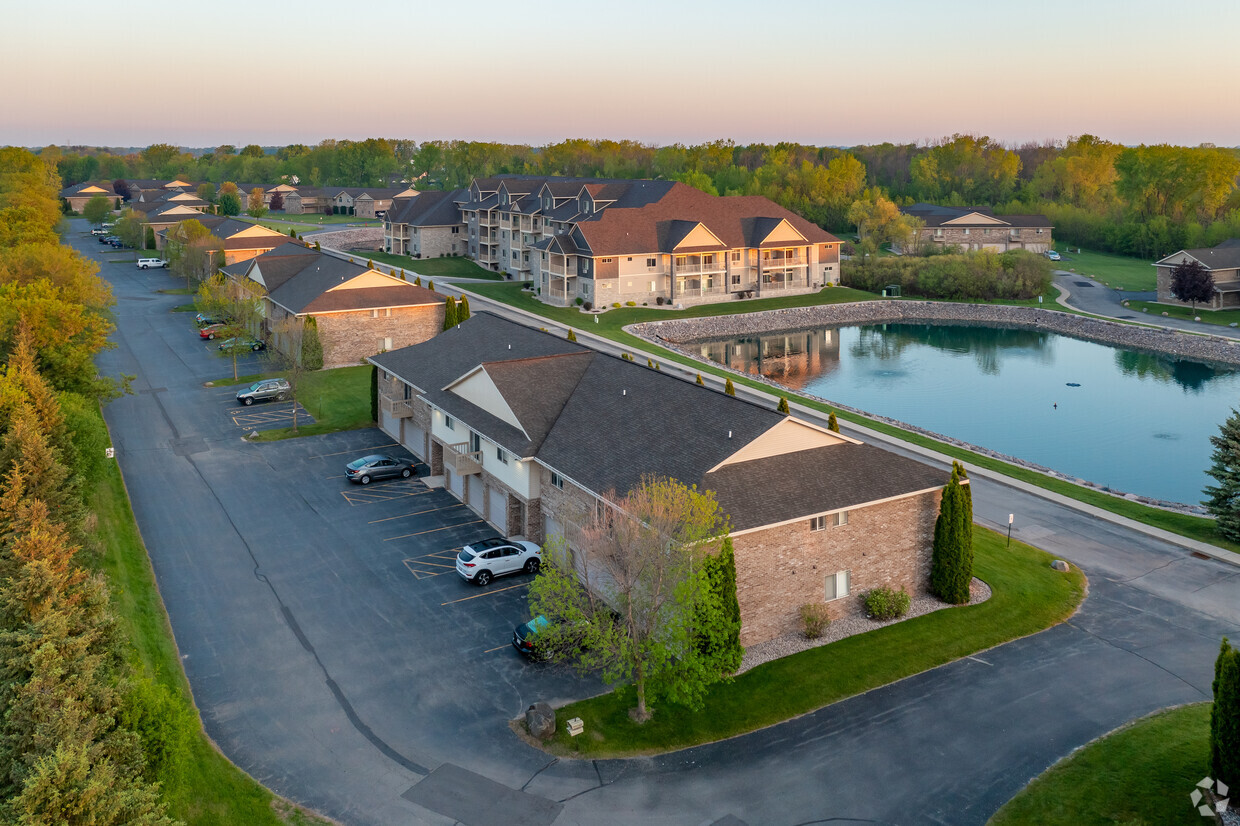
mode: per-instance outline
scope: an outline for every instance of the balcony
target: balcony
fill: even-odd
[[[720,260],[720,262],[703,264],[695,263],[677,263],[674,267],[674,271],[677,276],[722,273],[726,271],[726,264]]]
[[[794,269],[802,269],[808,266],[808,260],[800,257],[787,257],[781,258],[762,259],[761,268],[763,272],[780,271]]]
[[[394,399],[382,394],[380,399],[382,409],[385,413],[394,418],[407,418],[413,415],[412,399]]]
[[[482,450],[470,451],[468,442],[445,445],[444,456],[445,463],[453,469],[453,471],[463,476],[480,473],[482,469]]]

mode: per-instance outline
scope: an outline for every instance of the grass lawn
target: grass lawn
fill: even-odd
[[[989,821],[991,826],[1015,826],[1059,824],[1066,826],[1107,826],[1114,824],[1171,826],[1212,823],[1200,816],[1188,798],[1197,782],[1209,773],[1209,703],[1203,703],[1163,711],[1138,720],[1079,750],[1046,771],[1009,802]]]
[[[542,316],[560,324],[582,329],[630,347],[659,355],[663,361],[676,362],[690,367],[706,376],[718,376],[720,385],[726,376],[734,382],[770,394],[776,392],[772,387],[756,380],[657,346],[624,332],[622,326],[639,321],[732,314],[794,306],[876,299],[872,294],[840,287],[828,288],[817,294],[702,306],[679,311],[627,308],[612,310],[597,316],[598,324],[575,308],[560,308],[542,304],[514,283],[469,285],[468,290]],[[1216,531],[1214,521],[1206,518],[1164,511],[1084,487],[960,448],[874,420],[834,408],[830,405],[786,390],[788,398],[824,414],[834,410],[839,418],[958,459],[969,465],[985,468],[1140,522],[1238,553],[1240,545],[1225,538]]]
[[[371,426],[373,422],[370,413],[370,380],[371,366],[367,364],[308,373],[303,376],[298,396],[302,405],[316,419],[314,424],[300,425],[296,434],[289,428],[260,431],[256,441],[272,441],[299,436],[307,436]],[[253,377],[232,382],[218,381],[213,383],[217,386],[257,380]]]
[[[1068,245],[1056,244],[1056,249],[1063,255],[1063,260],[1051,263],[1057,268],[1091,276],[1110,287],[1127,291],[1153,291],[1156,287],[1156,272],[1151,262],[1141,259],[1093,251],[1067,252]]]
[[[1149,315],[1158,316],[1165,312],[1171,317],[1190,320],[1200,316],[1201,322],[1223,326],[1227,326],[1233,323],[1240,323],[1240,310],[1221,310],[1213,311],[1199,308],[1195,311],[1190,307],[1184,307],[1153,302],[1131,301],[1130,308],[1138,311],[1147,310]]]
[[[143,542],[135,522],[118,466],[110,462],[104,478],[92,490],[89,505],[99,519],[95,534],[104,551],[91,562],[106,573],[118,619],[133,647],[129,657],[133,668],[170,688],[191,713],[194,728],[180,781],[162,789],[162,798],[168,803],[170,815],[192,826],[230,826],[234,824],[261,824],[318,823],[324,822],[288,805],[235,766],[216,749],[203,732]]]
[[[156,293],[170,295],[191,295],[195,294],[195,291],[186,287],[179,287],[177,288],[169,288],[156,290]]]
[[[741,675],[730,684],[713,686],[701,711],[693,712],[674,706],[657,706],[652,720],[640,726],[631,721],[627,712],[634,704],[633,690],[626,688],[557,709],[557,719],[582,717],[586,733],[573,739],[560,727],[547,749],[555,754],[598,758],[665,752],[731,737],[769,726],[824,706],[1062,622],[1074,612],[1085,594],[1085,577],[1075,568],[1065,575],[1050,568],[1051,555],[1015,541],[1007,549],[1002,535],[974,526],[975,574],[992,586],[993,597],[980,605],[945,609],[767,663]]]

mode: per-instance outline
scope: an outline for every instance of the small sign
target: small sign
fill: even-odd
[[[110,459],[115,457],[115,449],[112,447],[106,447],[105,450],[105,457]]]
[[[584,724],[581,718],[574,717],[567,721],[566,727],[569,735],[575,737],[584,732]]]

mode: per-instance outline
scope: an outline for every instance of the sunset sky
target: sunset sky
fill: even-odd
[[[1008,143],[1092,133],[1122,143],[1240,144],[1240,4],[1237,0],[957,2],[786,0],[767,2],[628,0],[610,3],[370,0],[366,2],[219,0],[208,3],[62,1],[5,3],[0,35],[0,144],[186,145],[314,143],[324,138],[456,138],[540,144],[569,137],[630,138],[657,144],[731,138],[743,143],[787,140],[820,145],[921,141],[959,132],[984,134]]]

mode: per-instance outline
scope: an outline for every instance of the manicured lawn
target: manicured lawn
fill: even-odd
[[[143,542],[135,522],[118,466],[111,462],[102,480],[93,487],[89,505],[99,519],[95,535],[102,550],[100,556],[87,555],[108,577],[114,608],[132,646],[127,655],[133,669],[170,689],[189,712],[187,720],[193,729],[179,782],[164,786],[162,797],[168,804],[172,816],[192,826],[229,826],[237,824],[323,823],[282,801],[234,765],[213,746],[203,732]],[[279,805],[286,815],[278,815],[272,805]]]
[[[290,428],[261,431],[256,441],[271,441],[299,436],[306,436],[371,426],[373,422],[370,413],[370,364],[307,373],[302,379],[302,385],[298,394],[300,402],[315,419],[315,423],[300,425],[295,435]],[[226,382],[214,382],[218,386]]]
[[[520,291],[519,284],[508,283],[492,285],[469,285],[468,290],[543,316],[557,323],[583,329],[629,347],[658,355],[662,360],[683,364],[706,376],[716,376],[721,387],[725,378],[768,394],[776,393],[772,387],[756,380],[660,347],[624,332],[620,327],[633,322],[671,318],[722,315],[792,306],[877,299],[873,294],[837,287],[827,289],[815,295],[756,300],[692,308],[682,311],[665,311],[636,308],[612,310],[598,316],[598,323],[576,309],[551,307]],[[960,448],[875,420],[837,409],[826,403],[784,390],[789,399],[824,414],[834,410],[839,418],[958,459],[970,466],[981,467],[1103,509],[1134,520],[1231,551],[1240,553],[1240,546],[1217,533],[1212,519],[1160,510],[1084,487]],[[801,304],[784,303],[801,299]]]
[[[1067,252],[1068,246],[1063,244],[1056,244],[1056,248],[1064,258],[1058,262],[1051,262],[1057,269],[1068,270],[1093,277],[1112,288],[1128,291],[1153,291],[1156,287],[1156,273],[1151,261],[1093,251]]]
[[[381,224],[378,220],[347,215],[328,215],[320,213],[310,213],[298,215],[287,215],[278,212],[269,213],[257,221],[265,225],[270,224],[283,225],[285,232],[289,226],[297,228],[300,233],[300,227],[315,227],[339,224],[358,224],[370,226],[376,226]],[[235,217],[239,220],[254,222],[252,217],[243,213]]]
[[[1201,322],[1223,326],[1227,326],[1233,323],[1240,323],[1240,310],[1223,310],[1213,311],[1199,308],[1195,311],[1190,307],[1184,307],[1153,302],[1131,301],[1130,308],[1139,312],[1145,310],[1152,316],[1160,316],[1165,312],[1171,317],[1190,320],[1200,316]]]
[[[989,822],[993,826],[1110,826],[1114,824],[1173,826],[1212,823],[1197,812],[1188,799],[1197,782],[1209,773],[1209,703],[1204,703],[1158,712],[1126,726],[1089,745],[1051,767],[1003,807]]]
[[[160,289],[155,291],[160,294],[173,295],[191,295],[196,292],[186,287],[175,288]]]
[[[1074,567],[1067,575],[1050,569],[1051,555],[1018,542],[1005,549],[1003,536],[975,526],[975,575],[990,584],[994,595],[982,605],[949,608],[764,664],[709,692],[704,709],[696,712],[669,705],[655,707],[653,720],[638,726],[627,715],[634,703],[631,689],[626,688],[557,709],[557,719],[582,718],[586,733],[573,739],[561,727],[547,746],[551,753],[587,757],[613,757],[664,752],[723,739],[756,730],[1062,622],[1073,613],[1085,594],[1085,577]]]

